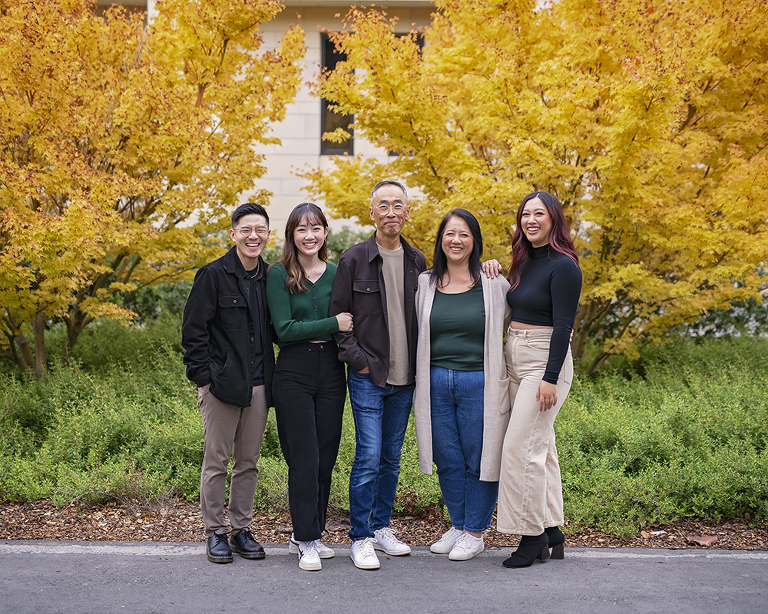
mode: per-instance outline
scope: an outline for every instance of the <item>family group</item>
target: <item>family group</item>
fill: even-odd
[[[431,474],[434,464],[452,526],[430,549],[458,561],[471,559],[484,550],[483,534],[497,509],[497,531],[522,535],[519,546],[503,566],[517,568],[564,555],[562,487],[553,424],[574,378],[570,342],[582,283],[577,254],[559,201],[546,191],[527,195],[518,209],[512,245],[512,261],[506,279],[495,259],[482,264],[483,235],[476,217],[464,208],[446,214],[438,228],[431,269],[424,255],[401,236],[411,212],[406,188],[398,181],[382,181],[372,190],[370,216],[377,229],[370,238],[344,251],[337,266],[327,261],[328,222],[318,205],[298,204],[287,220],[282,258],[269,267],[260,255],[269,237],[269,216],[262,206],[248,202],[234,210],[230,235],[235,244],[226,255],[198,270],[185,310],[182,331],[187,376],[196,384],[205,436],[200,498],[207,539],[207,558],[214,563],[231,563],[234,552],[247,559],[263,559],[265,551],[250,531],[258,475],[257,464],[269,408],[274,406],[281,448],[288,467],[289,503],[293,529],[288,546],[303,570],[316,571],[336,553],[321,542],[348,390],[355,428],[356,449],[349,482],[351,558],[357,569],[379,569],[378,550],[393,556],[410,554],[411,548],[393,534],[390,522],[399,477],[401,450],[413,406],[420,470]],[[226,479],[231,459],[228,524],[225,519]],[[275,363],[273,337],[280,349]]]

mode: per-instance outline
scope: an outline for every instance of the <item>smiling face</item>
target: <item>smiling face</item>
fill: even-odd
[[[388,184],[382,186],[377,190],[370,209],[370,216],[377,228],[378,232],[390,239],[399,237],[405,222],[411,215],[406,196],[401,188],[395,185]]]
[[[541,247],[549,243],[549,236],[552,229],[552,219],[547,208],[538,196],[526,202],[520,219],[521,229],[534,248]]]
[[[474,245],[474,240],[470,229],[466,222],[459,216],[454,215],[448,220],[441,238],[441,246],[449,265],[466,266],[472,253]]]
[[[298,253],[308,257],[311,257],[318,253],[326,240],[329,230],[318,219],[312,220],[304,216],[293,232],[293,240]]]
[[[259,256],[263,250],[269,238],[269,226],[265,217],[258,214],[248,214],[238,219],[235,228],[230,229],[230,237],[235,241],[237,254],[244,268],[249,271],[254,269],[257,265]]]

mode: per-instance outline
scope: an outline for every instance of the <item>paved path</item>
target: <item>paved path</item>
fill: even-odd
[[[510,549],[491,549],[469,562],[452,562],[419,546],[407,557],[381,557],[382,568],[367,573],[353,568],[347,547],[335,547],[337,558],[324,561],[322,572],[301,572],[286,546],[268,546],[266,560],[250,561],[237,557],[229,566],[207,563],[203,544],[86,542],[0,541],[0,613],[97,613],[175,613],[220,612],[275,613],[314,612],[375,614],[466,612],[520,614],[666,613],[727,614],[768,614],[768,551],[753,551],[566,548],[566,559],[517,570],[504,569],[501,564]]]

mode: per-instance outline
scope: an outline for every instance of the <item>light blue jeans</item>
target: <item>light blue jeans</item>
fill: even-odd
[[[440,488],[454,528],[478,534],[490,527],[498,493],[498,482],[480,481],[480,469],[483,439],[484,399],[484,371],[459,371],[432,366],[430,370],[430,389],[433,456],[437,469]]]
[[[350,369],[348,373],[348,388],[355,426],[356,447],[354,460],[350,475],[349,496],[351,529],[349,535],[351,539],[358,540],[374,536],[374,531],[389,525],[399,477],[401,451],[411,409],[414,385],[381,387],[373,383],[368,374],[358,374]]]

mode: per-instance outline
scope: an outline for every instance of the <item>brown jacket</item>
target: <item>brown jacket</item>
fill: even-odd
[[[339,332],[334,335],[339,345],[339,359],[347,363],[356,373],[369,366],[371,381],[378,386],[385,386],[389,370],[389,335],[386,297],[382,269],[382,260],[375,240],[376,232],[370,238],[346,250],[341,256],[333,284],[329,309],[329,317],[344,312],[350,312],[354,318],[354,330],[350,332]],[[426,269],[425,255],[411,246],[401,237],[401,244],[404,251],[404,284],[406,333],[409,350],[409,382],[415,381],[417,333],[415,298],[419,274]]]

